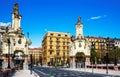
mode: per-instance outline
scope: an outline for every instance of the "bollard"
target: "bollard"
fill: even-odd
[[[52,72],[50,68],[50,77],[52,77]]]
[[[0,77],[3,77],[3,73],[4,72],[0,71]]]
[[[92,65],[92,74],[94,74],[94,69]]]

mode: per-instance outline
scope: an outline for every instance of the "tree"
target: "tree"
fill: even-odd
[[[108,52],[109,59],[109,63],[112,64],[114,63],[115,54],[115,50],[114,49]]]
[[[120,48],[118,46],[117,51],[117,60],[119,64],[120,62]]]
[[[93,64],[95,64],[96,58],[97,58],[97,54],[95,50],[96,49],[91,49],[91,54],[90,59]]]
[[[108,55],[109,53],[109,62],[112,64],[114,64],[115,60],[116,57],[116,59],[119,63],[120,55],[120,48],[118,46],[114,46],[116,47],[112,47],[114,48],[110,51],[109,51]]]
[[[94,52],[96,52],[96,57],[97,63],[100,63],[101,61],[101,51],[99,50]]]

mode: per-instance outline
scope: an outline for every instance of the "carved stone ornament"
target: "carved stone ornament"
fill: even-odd
[[[18,41],[18,44],[21,44],[22,42],[22,40],[20,38]]]

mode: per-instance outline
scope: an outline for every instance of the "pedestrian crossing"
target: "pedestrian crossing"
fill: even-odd
[[[96,74],[95,73],[93,74],[93,73],[89,73],[89,72],[72,71],[72,70],[62,70],[62,69],[56,69],[56,68],[40,68],[39,69],[37,68],[36,70],[37,70],[38,73],[41,73],[41,74],[39,74],[40,75],[40,77],[119,77],[119,76],[109,76],[109,75],[105,75],[105,74]],[[42,74],[42,75],[41,75]]]

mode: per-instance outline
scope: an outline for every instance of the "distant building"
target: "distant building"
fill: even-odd
[[[84,37],[89,40],[91,44],[91,49],[95,49],[93,50],[98,53],[97,56],[99,57],[96,58],[95,56],[95,63],[97,63],[97,62],[101,64],[104,59],[105,56],[107,51],[106,38],[100,37],[94,37],[90,36],[92,37]],[[99,58],[99,59],[98,60],[98,58]]]
[[[29,55],[32,54],[32,58],[33,64],[38,65],[38,64],[42,64],[42,48],[29,48],[28,51]],[[28,61],[30,62],[30,55]]]
[[[106,53],[111,53],[109,52],[114,51],[115,46],[119,48],[120,48],[120,39],[116,38],[111,38],[107,37],[109,38],[99,37],[97,37],[93,36],[95,37],[91,36],[86,36],[85,38],[89,40],[91,44],[91,45],[98,54],[99,52],[98,56],[99,58],[98,62],[101,63],[102,59],[103,61],[106,55]]]
[[[113,50],[114,48],[114,46],[118,46],[120,49],[120,39],[114,38],[107,38],[101,37],[97,37],[93,36],[95,37],[91,36],[86,36],[85,38],[89,40],[91,43],[91,45],[93,45],[95,50],[97,51],[95,52],[101,52],[102,49],[104,52],[105,53]]]
[[[107,50],[106,39],[106,38],[101,37],[97,37],[89,36],[91,37],[87,36],[89,37],[84,37],[90,41],[91,45],[93,45],[95,50],[97,51],[101,51],[102,47],[104,50]]]
[[[120,39],[116,38],[114,38],[114,44],[116,47],[117,45],[119,49],[120,47]]]
[[[55,32],[48,31],[45,35],[42,41],[42,50],[43,48],[42,52],[43,56],[42,58],[43,64],[48,64],[55,65],[57,63],[61,64],[65,64],[69,62],[69,51],[70,53],[69,48],[70,38],[70,34],[69,33]]]

